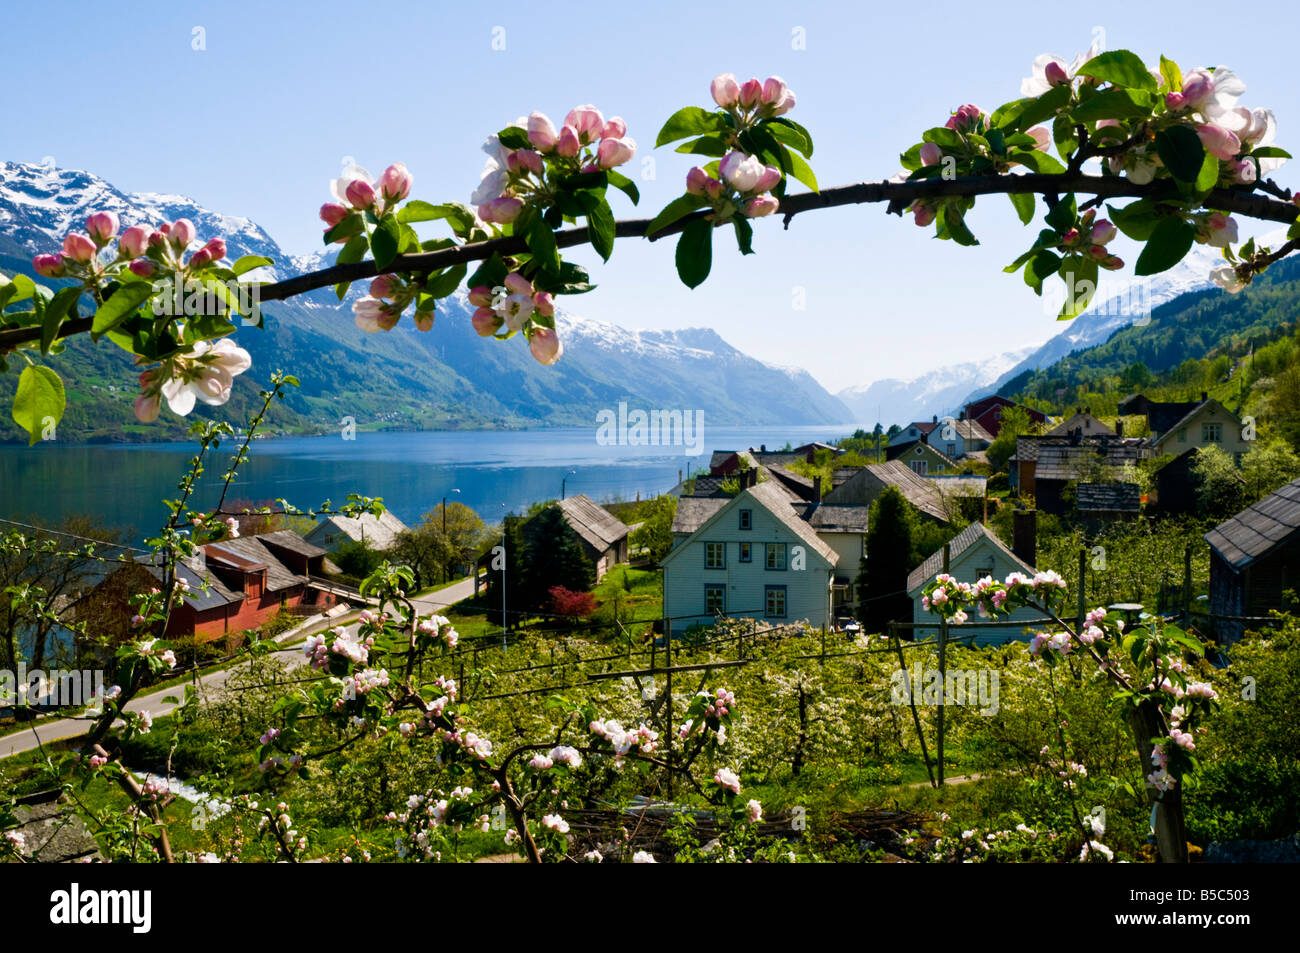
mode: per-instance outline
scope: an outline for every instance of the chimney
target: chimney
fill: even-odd
[[[1013,514],[1013,542],[1012,549],[1014,554],[1031,568],[1036,566],[1036,510],[1016,510]]]
[[[822,479],[820,475],[814,475],[813,480],[813,487],[812,491],[813,497],[812,502],[816,503],[820,503],[822,499]]]
[[[932,423],[938,424],[937,423],[938,419],[937,415],[933,415],[932,418]]]
[[[1204,402],[1208,399],[1208,392],[1203,390],[1200,397],[1201,401]]]

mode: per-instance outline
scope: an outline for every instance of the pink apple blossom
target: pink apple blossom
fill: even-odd
[[[66,273],[66,267],[63,256],[59,254],[38,254],[33,259],[33,268],[39,275],[49,278],[56,278],[63,277]]]
[[[718,106],[728,109],[738,104],[740,92],[740,87],[734,74],[724,73],[715,77],[711,84],[711,95]]]
[[[527,133],[529,141],[536,149],[543,153],[549,152],[555,147],[557,139],[557,131],[552,121],[543,113],[534,110],[527,119]]]
[[[87,237],[78,233],[70,233],[63,241],[62,251],[65,258],[80,264],[88,264],[94,260],[97,252],[95,244]]]
[[[529,338],[530,351],[535,359],[540,363],[547,366],[555,364],[561,357],[563,353],[563,345],[555,331],[549,328],[535,325]]]
[[[136,225],[128,228],[124,231],[118,240],[118,248],[119,256],[126,258],[137,258],[143,255],[147,249],[150,230],[147,226]]]

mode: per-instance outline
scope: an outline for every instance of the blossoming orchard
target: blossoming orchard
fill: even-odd
[[[229,261],[224,236],[198,234],[191,220],[125,228],[104,210],[31,263],[40,281],[0,278],[0,352],[19,377],[12,415],[35,442],[66,410],[58,359],[66,340],[82,335],[129,352],[140,370],[134,412],[141,423],[226,403],[252,357],[232,340],[238,321],[260,325],[260,306],[332,285],[341,301],[358,282],[367,292],[352,305],[356,326],[372,335],[392,331],[407,316],[422,333],[439,334],[440,301],[464,293],[476,334],[504,342],[519,336],[542,366],[564,359],[554,315],[564,298],[591,291],[594,277],[564,254],[585,245],[608,261],[618,240],[675,238],[677,278],[693,289],[709,278],[717,240],[734,240],[740,255],[756,253],[766,230],[818,209],[874,202],[957,245],[977,245],[977,198],[1005,196],[1031,236],[1006,265],[1038,296],[1049,281],[1066,283],[1065,320],[1086,311],[1103,270],[1149,276],[1172,269],[1197,243],[1223,250],[1212,281],[1234,293],[1300,246],[1300,201],[1270,177],[1290,155],[1275,144],[1275,115],[1244,100],[1246,85],[1232,70],[1092,49],[1072,61],[1039,56],[1015,98],[992,109],[961,103],[901,145],[901,171],[878,180],[823,188],[812,171],[813,134],[799,122],[796,94],[782,77],[702,76],[699,102],[675,110],[658,130],[638,130],[594,105],[530,114],[486,135],[483,175],[458,197],[419,196],[420,168],[396,160],[376,177],[355,165],[334,182],[319,213],[335,264],[269,284],[246,277],[273,262],[253,255]],[[764,779],[838,757],[894,750],[903,737],[927,743],[918,713],[880,701],[903,648],[874,633],[834,660],[811,634],[766,643],[690,650],[661,639],[649,661],[599,647],[533,648],[471,647],[448,618],[419,610],[413,570],[385,561],[359,588],[376,603],[352,626],[311,635],[299,649],[308,677],[285,683],[256,713],[253,780],[204,775],[198,783],[222,809],[176,846],[173,792],[123,765],[122,747],[165,729],[130,704],[177,663],[164,633],[188,585],[176,567],[202,544],[239,534],[226,497],[267,411],[298,379],[278,370],[240,441],[216,508],[196,510],[192,493],[210,455],[236,434],[229,424],[198,422],[191,429],[200,446],[150,547],[161,572],[158,585],[130,596],[131,638],[116,649],[110,687],[91,705],[87,734],[54,768],[74,798],[108,786],[130,806],[104,819],[114,860],[459,861],[490,850],[544,863],[835,859],[835,848],[803,838],[805,806],[784,801]],[[1029,608],[1043,632],[1005,656],[1022,694],[1003,703],[1026,719],[1043,704],[1063,705],[1031,740],[1043,811],[965,828],[943,816],[908,816],[894,849],[921,860],[1053,859],[1103,862],[1116,858],[1107,825],[1089,812],[1106,776],[1108,795],[1146,817],[1160,861],[1187,861],[1188,792],[1220,700],[1196,637],[1153,619],[1127,622],[1099,606],[1072,622],[1065,579],[1047,571],[965,583],[941,573],[925,589],[924,607],[948,631]],[[594,806],[640,799],[691,801],[695,821],[666,826],[656,846],[638,838],[648,810],[593,833]],[[624,169],[651,141],[681,184],[680,194],[650,218],[624,218],[641,196]],[[331,800],[348,808],[326,842],[297,796],[328,783]],[[1290,229],[1278,248],[1236,240],[1241,219],[1281,223]],[[182,684],[166,731],[179,732],[210,717]],[[372,787],[386,762],[419,764],[401,776],[402,790]],[[1109,247],[1120,233],[1143,245],[1134,262],[1123,261]],[[336,512],[378,514],[383,506],[360,495]],[[22,834],[0,839],[0,855],[24,858]],[[277,646],[254,641],[245,660],[260,667]],[[0,798],[0,828],[15,828],[14,805]],[[950,730],[975,734],[974,718],[953,714]],[[1105,737],[1111,757],[1082,761]]]

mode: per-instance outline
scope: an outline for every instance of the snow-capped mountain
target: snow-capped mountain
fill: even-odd
[[[964,399],[972,390],[988,386],[1029,355],[1035,348],[1031,346],[982,360],[946,366],[908,380],[886,379],[844,389],[835,395],[853,411],[855,421],[869,429],[878,421],[887,428],[891,423],[904,424],[911,421],[957,412],[964,403]]]
[[[704,410],[713,425],[780,425],[848,423],[853,415],[805,371],[774,366],[745,355],[708,328],[635,331],[561,310],[556,321],[565,348],[563,360],[548,369],[535,363],[522,339],[499,342],[478,338],[469,323],[470,307],[461,291],[440,303],[433,332],[421,334],[406,320],[394,332],[368,335],[354,326],[349,301],[365,289],[359,284],[342,305],[329,287],[264,307],[265,329],[241,328],[237,339],[254,357],[254,370],[236,382],[254,393],[270,369],[285,368],[303,380],[287,404],[306,421],[332,427],[340,415],[380,417],[393,426],[447,427],[573,425],[592,424],[598,411],[626,399],[632,407]],[[336,249],[290,257],[254,220],[212,212],[184,196],[124,193],[90,172],[0,162],[0,269],[29,272],[32,254],[57,250],[66,232],[81,228],[90,211],[116,211],[123,224],[158,224],[184,216],[194,221],[199,239],[225,237],[231,259],[250,253],[274,259],[267,280],[321,268],[332,262]],[[114,350],[76,341],[60,361],[88,360],[92,350],[101,366]],[[129,422],[130,408],[122,387],[116,417]],[[121,384],[133,379],[127,355],[121,354]]]

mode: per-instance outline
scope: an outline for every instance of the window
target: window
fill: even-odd
[[[1186,428],[1179,430],[1177,439],[1179,443],[1185,443],[1187,434],[1186,433]]]
[[[928,470],[928,461],[923,459],[909,461],[910,468],[916,473],[923,476],[927,474]]]
[[[726,608],[725,586],[718,584],[705,584],[705,610],[707,614],[712,615],[725,614]]]
[[[725,568],[725,543],[721,542],[705,542],[705,569],[718,569]]]
[[[946,455],[950,457],[956,457],[956,453],[957,445],[954,443],[948,443],[946,446]]]
[[[739,561],[743,563],[752,562],[751,544],[747,542],[741,542],[739,545]]]
[[[976,581],[985,577],[992,577],[993,573],[993,568],[989,566],[987,567],[977,568],[975,572],[975,577]]]
[[[786,586],[765,586],[765,616],[771,618],[786,618]]]
[[[1222,441],[1222,424],[1218,423],[1209,423],[1203,424],[1202,431],[1202,443],[1217,443]]]
[[[752,527],[752,510],[748,509],[741,509],[739,512],[739,529],[744,530],[750,530]]]
[[[786,543],[767,543],[765,546],[765,562],[767,570],[784,570],[786,567]]]

